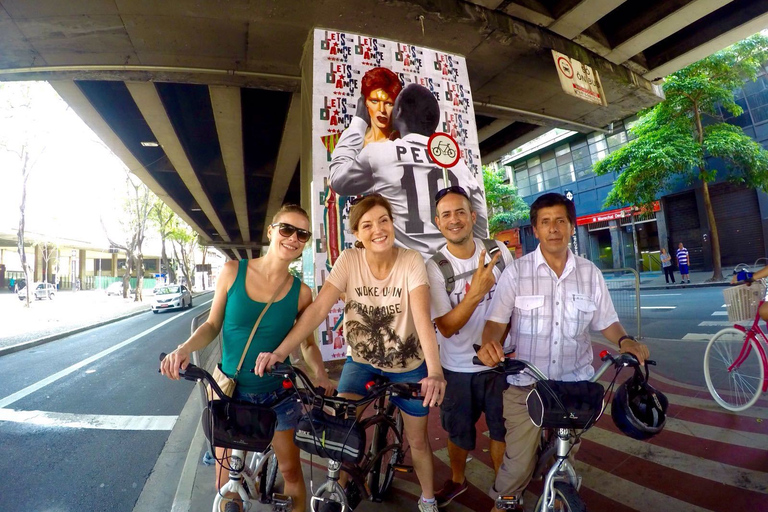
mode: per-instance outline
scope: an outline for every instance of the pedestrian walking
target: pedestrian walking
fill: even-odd
[[[661,248],[661,254],[660,258],[665,277],[665,280],[668,285],[670,282],[675,285],[674,269],[672,265],[672,260],[670,255],[665,248]]]
[[[678,266],[679,271],[681,275],[681,284],[690,284],[689,273],[689,255],[688,251],[684,246],[682,242],[680,242],[676,254]]]

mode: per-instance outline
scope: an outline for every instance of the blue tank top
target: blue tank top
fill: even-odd
[[[298,302],[301,283],[299,279],[295,277],[287,295],[272,304],[262,319],[249,348],[237,379],[237,387],[239,391],[247,393],[261,393],[273,391],[279,388],[282,383],[282,378],[269,376],[259,377],[250,371],[254,368],[256,358],[260,352],[272,352],[279,346],[293,326],[298,313]],[[222,331],[222,371],[232,378],[254,325],[267,303],[253,300],[247,295],[245,285],[249,259],[240,260],[236,279],[228,292]]]

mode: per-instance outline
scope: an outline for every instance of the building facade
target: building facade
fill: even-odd
[[[577,253],[591,260],[602,269],[629,267],[644,270],[658,270],[660,266],[658,254],[661,247],[674,251],[681,241],[689,251],[692,270],[712,270],[711,232],[705,209],[699,180],[688,183],[681,177],[670,184],[652,209],[642,210],[626,205],[622,208],[606,207],[604,203],[617,177],[614,173],[596,177],[592,170],[595,163],[632,140],[630,129],[638,120],[634,116],[613,124],[608,133],[568,134],[545,146],[527,150],[503,158],[496,164],[505,170],[523,199],[529,204],[545,192],[558,192],[573,198],[579,216],[572,246]],[[711,158],[707,164],[718,171],[718,180],[710,185],[710,194],[720,237],[721,260],[724,270],[741,263],[754,264],[768,253],[768,196],[764,191],[748,189],[725,181],[725,163]],[[721,113],[726,121],[743,128],[745,133],[768,148],[768,76],[764,75],[735,92],[736,101],[745,111],[736,118],[723,109]],[[523,254],[532,251],[538,243],[529,224],[520,227],[520,243]]]

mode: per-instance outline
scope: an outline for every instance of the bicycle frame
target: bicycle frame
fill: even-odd
[[[263,503],[272,503],[275,511],[285,511],[290,510],[291,499],[283,495],[277,494],[273,497],[267,496],[262,482],[257,482],[257,477],[270,459],[275,456],[271,447],[265,452],[253,452],[253,457],[250,465],[246,466],[245,461],[245,454],[244,450],[231,450],[229,466],[230,466],[229,479],[217,493],[212,506],[212,512],[220,512],[222,502],[232,501],[234,498],[226,498],[227,494],[237,494],[243,503],[249,503],[257,499]],[[259,495],[254,494],[258,487]]]
[[[768,346],[768,337],[762,330],[759,325],[760,318],[759,309],[765,301],[760,301],[752,326],[748,329],[738,324],[734,324],[734,328],[742,332],[746,335],[744,344],[739,355],[729,367],[728,372],[732,371],[743,363],[749,355],[752,348],[750,340],[754,339],[763,368],[768,368],[768,359],[757,335],[759,333],[764,343]],[[768,392],[768,374],[764,374],[762,389],[763,393]]]

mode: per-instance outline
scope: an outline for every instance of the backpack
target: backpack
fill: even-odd
[[[450,262],[441,250],[434,254],[430,259],[436,263],[445,280],[445,285],[446,293],[450,295],[454,289],[456,280],[468,277],[474,273],[476,269],[464,272],[456,276],[453,268]],[[492,258],[500,249],[495,240],[487,239],[481,239],[486,251],[486,254]],[[502,273],[506,265],[503,256],[496,261],[496,265]]]

